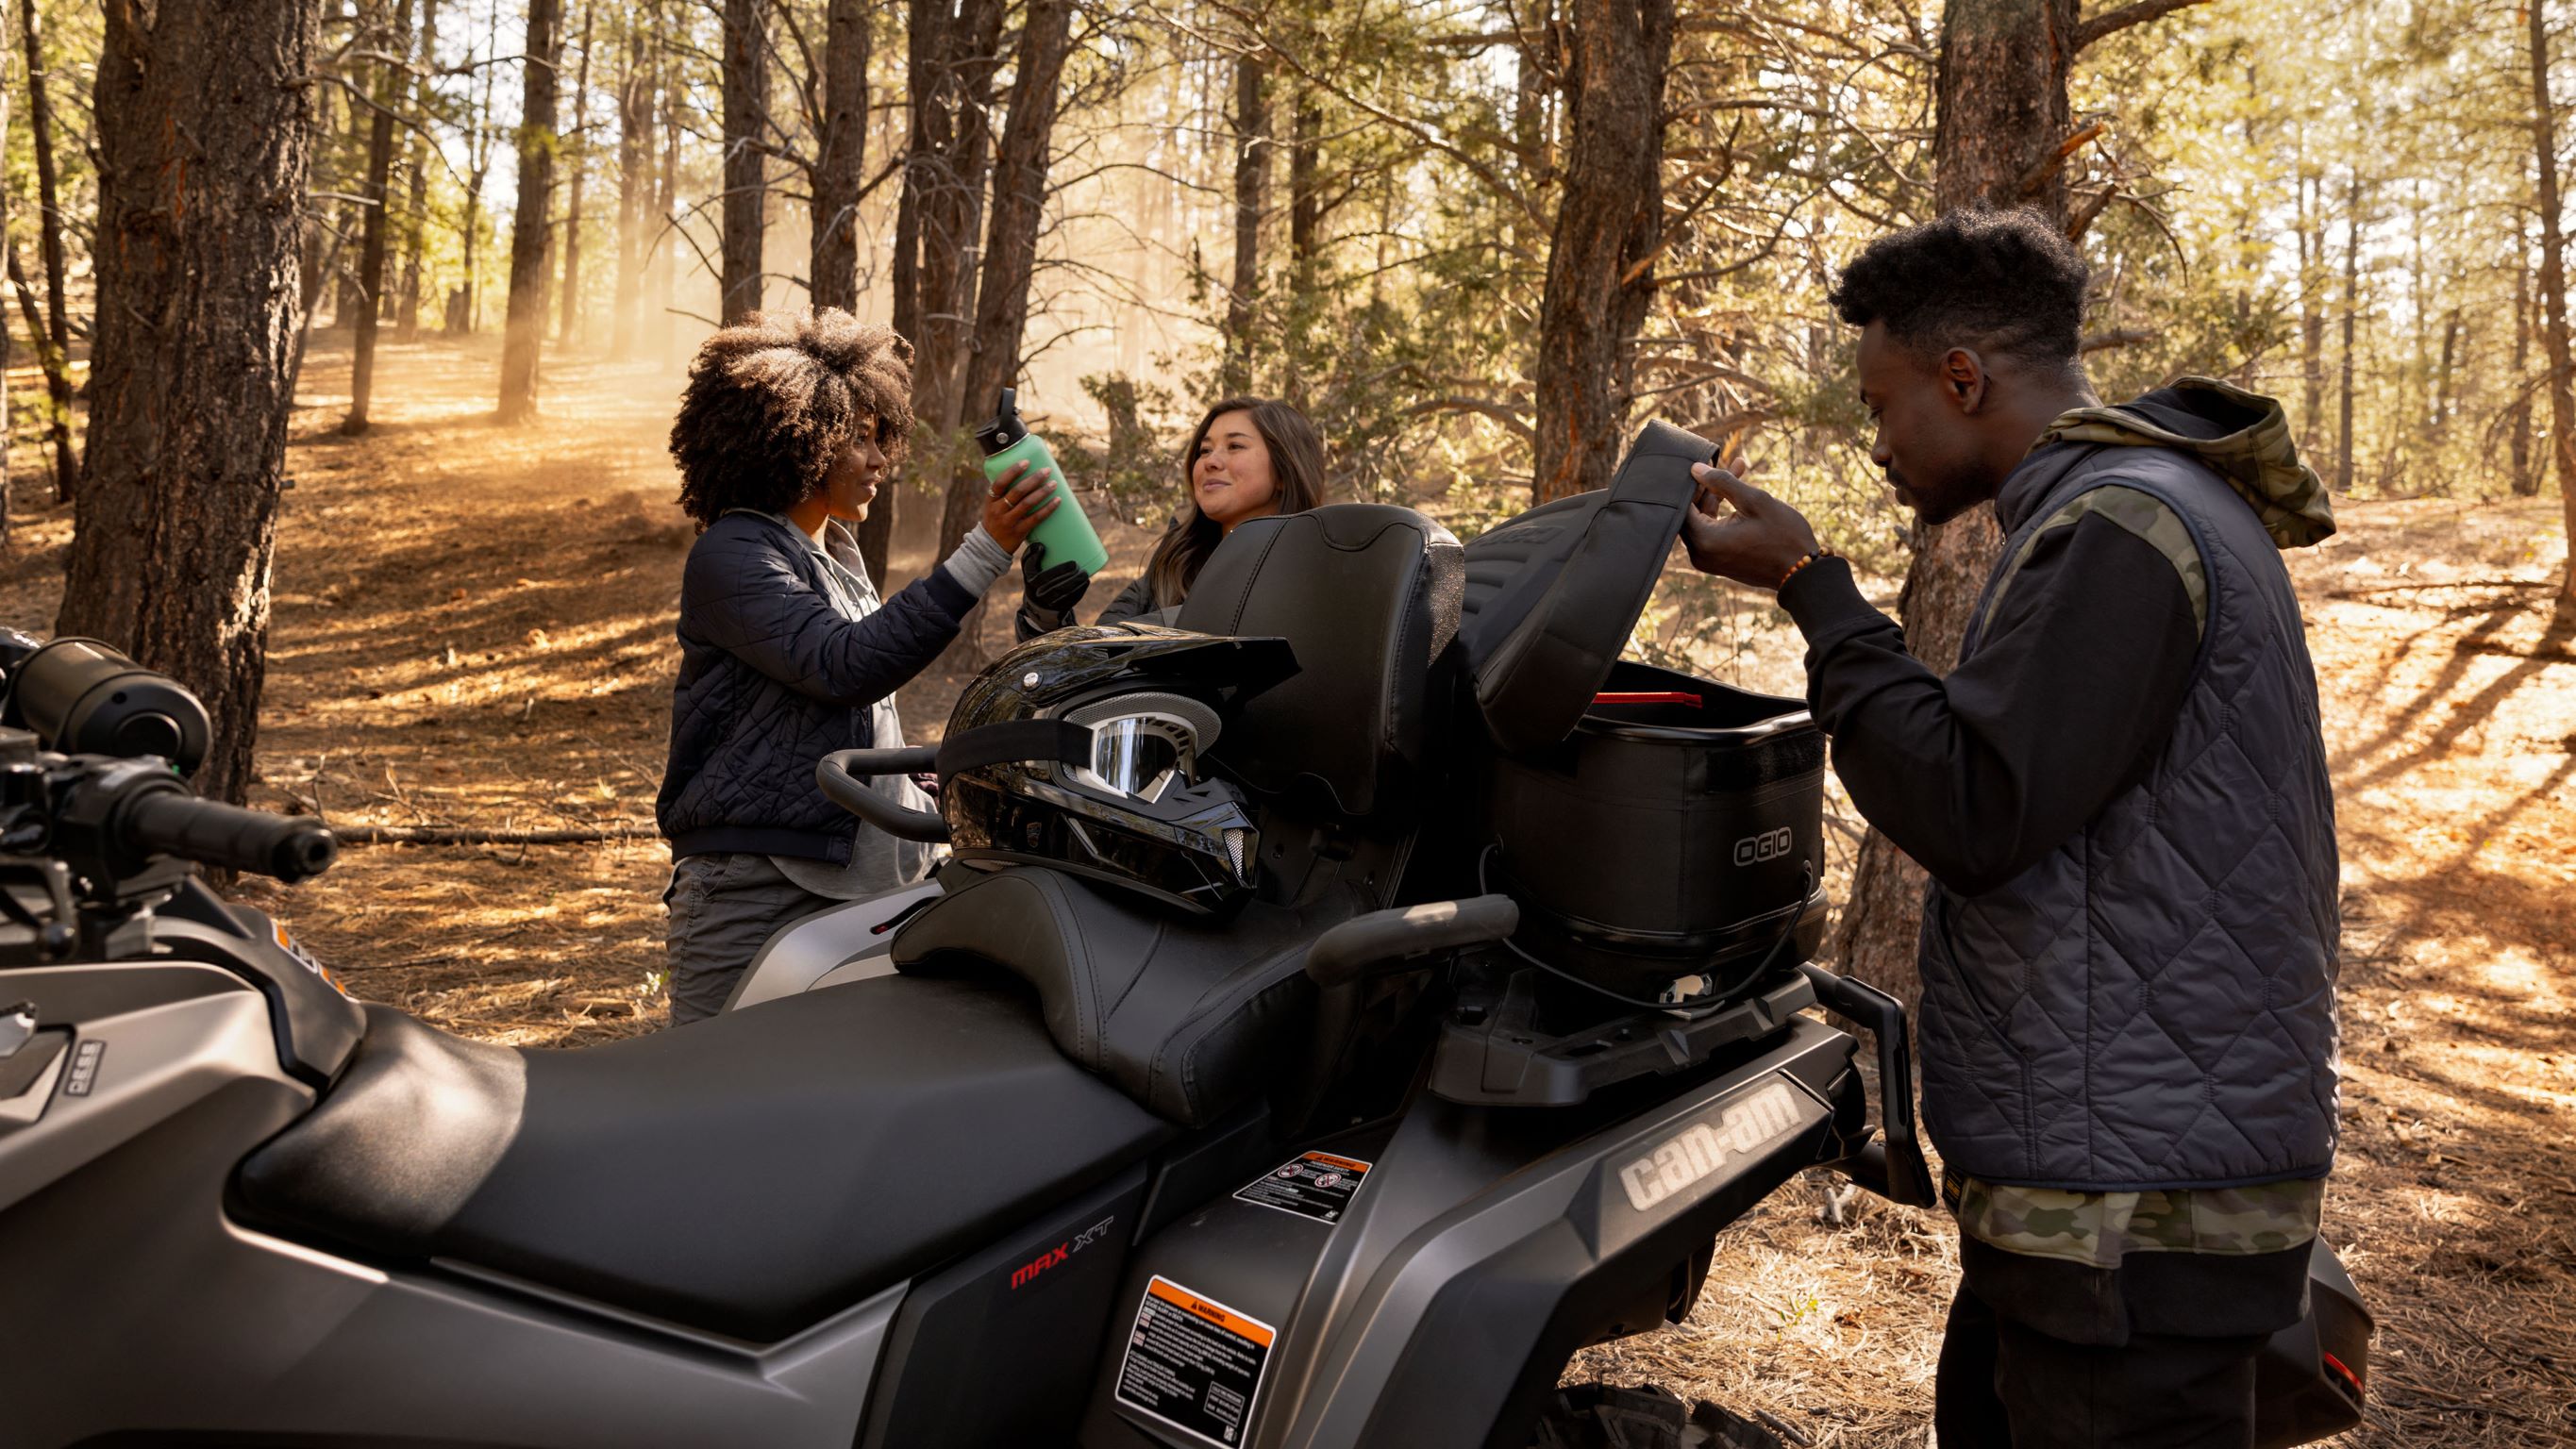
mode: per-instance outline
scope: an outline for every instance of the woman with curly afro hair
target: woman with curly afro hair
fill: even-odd
[[[682,653],[658,823],[674,854],[667,940],[672,1021],[689,1022],[719,1011],[761,942],[795,917],[916,881],[927,866],[924,849],[859,825],[818,791],[814,770],[826,752],[902,744],[894,692],[940,655],[983,594],[1003,576],[1031,527],[1059,504],[1047,471],[1006,479],[986,499],[980,525],[932,572],[881,603],[850,532],[903,455],[910,430],[910,344],[890,330],[832,308],[789,314],[753,314],[709,337],[694,359],[669,444],[681,475],[680,504],[701,529],[684,567],[678,627]],[[875,787],[918,809],[923,803],[909,781],[891,778]]]

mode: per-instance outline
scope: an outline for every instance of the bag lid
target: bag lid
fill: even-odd
[[[1690,465],[1713,460],[1717,449],[1709,441],[1662,422],[1650,422],[1639,435],[1609,487],[1542,504],[1465,545],[1465,583],[1459,634],[1488,731],[1501,749],[1516,753],[1556,743],[1574,731],[1625,645],[1656,584],[1696,492]]]

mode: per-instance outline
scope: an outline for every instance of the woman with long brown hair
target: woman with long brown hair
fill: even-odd
[[[1143,574],[1107,607],[1096,622],[1113,623],[1177,607],[1224,536],[1247,519],[1306,511],[1321,503],[1325,461],[1320,437],[1303,413],[1285,402],[1249,396],[1222,399],[1207,410],[1182,455],[1187,500],[1154,548]],[[1047,568],[1039,546],[1022,551],[1023,603],[1016,620],[1019,637],[1025,638],[1073,623],[1072,610],[1090,581],[1071,561]]]

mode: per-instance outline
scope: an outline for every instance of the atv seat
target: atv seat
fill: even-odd
[[[345,1074],[313,1112],[255,1152],[239,1170],[239,1202],[249,1221],[399,1260],[446,1258],[668,1321],[754,1341],[774,1341],[997,1234],[1145,1157],[1172,1129],[1059,1054],[1024,987],[1008,980],[886,977],[829,988],[638,1039],[573,1051],[520,1051],[462,1041],[385,1006],[367,1006],[368,1031]]]

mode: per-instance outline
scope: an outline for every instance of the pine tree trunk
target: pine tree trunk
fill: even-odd
[[[2323,386],[2323,344],[2326,314],[2320,298],[2325,260],[2325,237],[2320,178],[2302,175],[2294,192],[2298,201],[2297,231],[2300,253],[2301,354],[2303,399],[2301,449],[2313,456],[2320,445]]]
[[[9,453],[15,430],[7,379],[12,358],[11,335],[5,321],[5,307],[0,307],[0,548],[11,542],[12,507]],[[0,185],[0,238],[7,237],[9,229],[9,194],[6,185]],[[7,87],[0,85],[0,137],[9,134],[9,93]],[[8,48],[5,25],[0,23],[0,74],[5,74]]]
[[[382,294],[388,242],[391,162],[394,148],[394,106],[399,98],[401,69],[390,61],[377,61],[372,89],[373,106],[363,195],[369,200],[363,224],[359,278],[360,300],[353,339],[352,404],[339,429],[344,436],[361,436],[367,429],[382,313]],[[409,43],[411,0],[398,0],[393,34],[383,46],[388,53],[397,53]]]
[[[990,161],[992,78],[998,66],[1003,0],[964,0],[941,33],[942,53],[932,72],[932,150],[919,174],[925,185],[918,268],[919,297],[913,380],[917,424],[943,456],[952,449],[962,410],[962,361],[971,335],[978,275],[977,247],[984,214],[984,192]]]
[[[2027,181],[2069,133],[2068,71],[2078,14],[2071,0],[1949,0],[1944,16],[1936,87],[1934,200],[1943,213],[1975,204],[2033,206],[2063,227],[2067,218],[2063,168],[2047,169],[2034,187]],[[1911,1011],[1921,996],[1916,952],[1927,873],[1873,828],[1858,852],[1851,893],[1834,943],[1840,970],[1896,996]],[[2001,534],[1990,507],[1980,507],[1942,526],[1916,529],[1915,550],[1897,605],[1910,653],[1938,674],[1955,666],[1973,606],[2001,551]]]
[[[1264,92],[1264,67],[1257,54],[1246,53],[1235,60],[1233,105],[1234,161],[1233,261],[1228,286],[1225,325],[1225,360],[1220,387],[1229,394],[1247,394],[1253,389],[1255,307],[1260,283],[1259,240],[1262,217],[1266,209],[1269,162],[1268,123]]]
[[[1539,503],[1606,486],[1624,441],[1632,343],[1655,293],[1654,265],[1662,234],[1663,98],[1675,24],[1673,0],[1573,0],[1566,82],[1568,149],[1541,304],[1535,377],[1536,444],[1534,498]]]
[[[972,349],[965,363],[963,397],[978,410],[1017,378],[1047,184],[1051,143],[1070,35],[1071,0],[1028,0],[1006,123],[993,172],[992,203]],[[982,469],[972,460],[962,460],[948,483],[937,549],[943,558],[974,525],[985,495]]]
[[[766,190],[764,149],[769,84],[768,23],[770,0],[723,0],[722,118],[724,143],[721,253],[722,263],[720,319],[728,324],[762,306]]]
[[[856,312],[857,304],[857,216],[864,177],[870,49],[870,7],[865,0],[830,0],[827,10],[822,134],[811,187],[812,219],[809,252],[809,290],[814,305]]]
[[[294,341],[301,330],[300,245],[315,128],[312,98],[320,17],[311,0],[239,7],[216,0],[144,0],[107,6],[96,93],[99,176],[98,294],[87,477],[78,497],[58,633],[99,637],[183,681],[203,698],[213,722],[212,747],[198,784],[212,798],[241,802],[251,779],[270,605],[271,564],[290,409]]]
[[[666,220],[676,214],[684,129],[681,121],[683,76],[675,52],[674,25],[668,9],[657,3],[658,62],[661,79],[661,120],[664,144],[657,191],[656,214]],[[659,276],[654,291],[658,309],[657,342],[666,357],[675,339],[677,322],[676,309],[679,258],[676,244],[654,249],[654,266]]]
[[[637,314],[642,298],[646,234],[650,158],[648,150],[652,124],[651,90],[645,60],[644,35],[630,16],[618,94],[619,127],[618,268],[613,304],[611,352],[622,360],[635,346]]]
[[[430,153],[427,137],[437,102],[431,76],[436,69],[438,0],[424,0],[420,44],[416,53],[419,68],[414,91],[414,130],[407,147],[408,188],[403,218],[405,253],[398,301],[397,336],[406,343],[417,338],[427,224],[426,202]]]
[[[564,261],[561,299],[556,334],[557,345],[572,344],[581,320],[580,273],[585,181],[591,149],[587,110],[595,5],[585,0],[581,40],[582,59],[576,73],[571,140],[561,151],[572,172],[564,231]]]
[[[2512,376],[2514,392],[2509,417],[2510,485],[2515,496],[2537,496],[2540,480],[2532,464],[2532,411],[2528,386],[2532,334],[2528,238],[2517,215],[2514,236],[2514,346]]]
[[[69,378],[70,332],[67,317],[66,268],[53,136],[54,126],[35,0],[20,0],[20,15],[28,89],[30,138],[38,185],[37,235],[46,284],[46,325],[44,333],[33,338],[48,392],[48,433],[52,446],[56,501],[70,501],[81,477],[72,434],[73,391]]]
[[[2549,85],[2549,54],[2542,7],[2535,3],[2526,9],[2532,89],[2532,118],[2542,250],[2538,280],[2542,301],[2545,355],[2550,369],[2548,383],[2551,451],[2572,538],[2576,538],[2576,379],[2571,379],[2571,348],[2567,314],[2562,203],[2557,165],[2555,113]],[[2571,551],[2560,590],[2562,598],[2576,600],[2576,549]]]
[[[482,94],[469,139],[470,170],[462,234],[463,294],[449,326],[450,331],[469,335],[478,329],[480,296],[478,256],[479,233],[482,225],[481,195],[488,175],[493,139],[491,120],[494,86],[497,73],[497,33],[499,6],[492,11],[492,30],[487,33]]]
[[[551,203],[558,111],[557,76],[561,44],[562,0],[529,0],[525,51],[522,120],[517,132],[517,192],[513,223],[510,277],[500,378],[498,416],[504,424],[528,421],[537,411],[546,299]]]
[[[2358,307],[2358,235],[2362,218],[2363,192],[2361,179],[2357,171],[2350,180],[2347,197],[2347,228],[2343,307],[2341,318],[2341,365],[2336,492],[2349,494],[2353,486],[2356,457],[2354,409],[2355,401],[2355,341]]]

